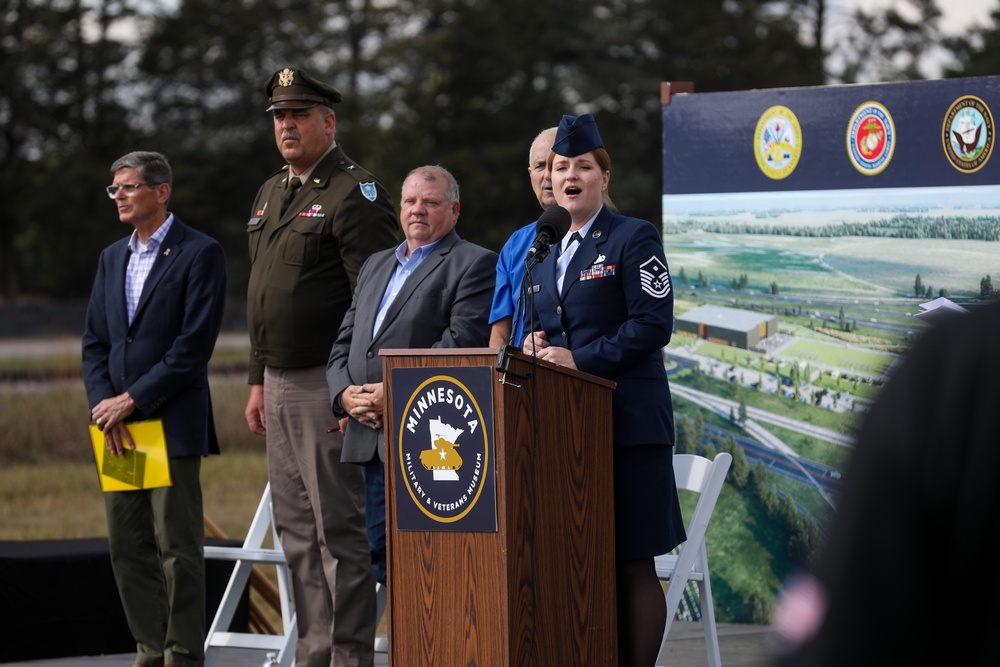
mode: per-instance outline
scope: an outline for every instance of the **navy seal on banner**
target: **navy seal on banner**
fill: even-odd
[[[995,131],[993,115],[987,104],[981,99],[973,95],[964,95],[952,103],[945,117],[942,131],[944,148],[947,159],[955,168],[964,173],[974,173],[983,167],[989,159],[993,148]]]
[[[397,368],[392,370],[393,422],[396,426],[396,463],[395,467],[397,530],[432,530],[497,532],[497,520],[492,402],[492,369],[484,367],[451,367],[447,368]]]

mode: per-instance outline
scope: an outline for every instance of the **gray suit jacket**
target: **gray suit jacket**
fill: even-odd
[[[407,279],[389,309],[377,335],[373,339],[372,332],[380,303],[396,265],[395,248],[373,254],[364,264],[359,275],[351,306],[344,318],[328,362],[327,376],[334,416],[347,416],[339,404],[339,396],[348,386],[382,382],[382,360],[378,353],[381,348],[484,347],[488,345],[490,329],[488,319],[495,281],[497,254],[460,238],[452,229]],[[344,462],[365,463],[372,459],[377,447],[379,457],[384,461],[384,431],[367,428],[353,419],[348,421],[342,456]]]

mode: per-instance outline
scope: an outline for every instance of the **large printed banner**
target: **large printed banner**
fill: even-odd
[[[840,196],[889,196],[885,189],[994,186],[1000,183],[1000,160],[994,159],[996,129],[994,111],[1000,110],[1000,77],[898,83],[676,95],[663,108],[663,132],[664,214],[682,213],[686,207],[677,195],[732,193],[804,193],[821,190],[841,190]]]
[[[776,484],[807,505],[812,492],[833,508],[842,467],[850,451],[852,429],[915,337],[942,315],[972,308],[1000,292],[1000,155],[996,155],[996,113],[1000,112],[1000,76],[931,81],[718,93],[673,94],[663,104],[663,221],[665,249],[676,291],[676,334],[668,349],[672,388],[684,410],[686,400],[742,422],[736,433],[751,463],[762,459],[776,475]]]

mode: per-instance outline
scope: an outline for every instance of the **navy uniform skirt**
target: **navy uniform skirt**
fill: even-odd
[[[614,449],[614,476],[616,561],[641,560],[666,553],[687,539],[678,501],[672,463],[673,447],[662,445],[641,445]]]

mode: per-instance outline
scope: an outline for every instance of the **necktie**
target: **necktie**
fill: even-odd
[[[295,195],[301,184],[299,177],[291,177],[286,187],[282,193],[280,213],[283,216]]]
[[[564,251],[557,257],[557,287],[559,292],[562,292],[563,282],[567,267],[574,254],[579,246],[579,242],[582,240],[579,232],[574,231],[571,236]]]

